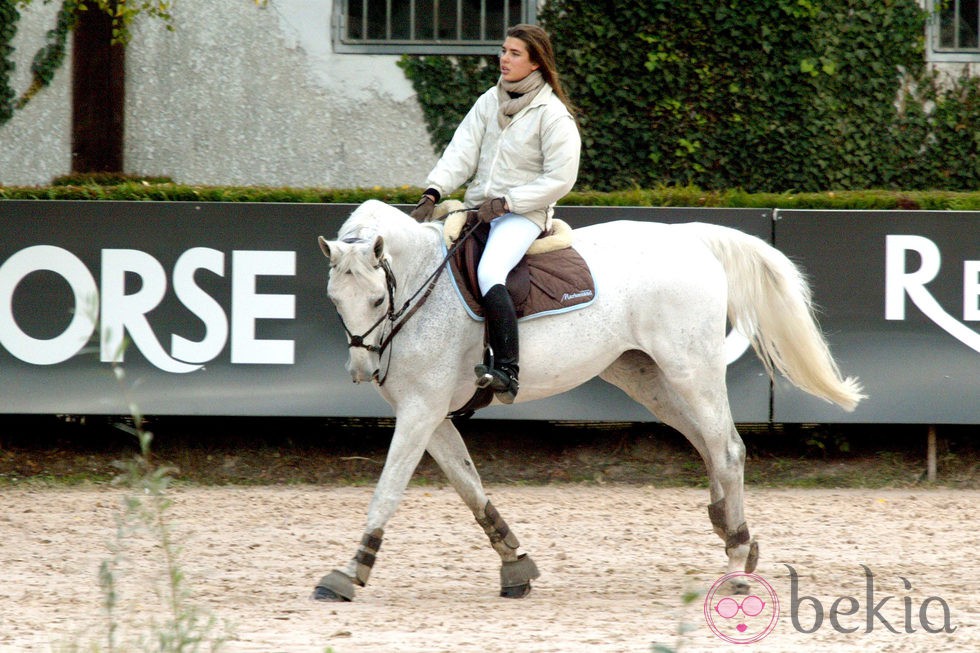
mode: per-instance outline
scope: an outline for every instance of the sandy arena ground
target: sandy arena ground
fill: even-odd
[[[308,598],[317,579],[353,555],[373,488],[300,486],[179,488],[169,491],[168,525],[179,545],[188,605],[215,620],[210,636],[228,636],[221,651],[360,653],[409,651],[650,652],[654,644],[678,647],[677,628],[684,623],[693,628],[680,642],[681,651],[980,651],[980,531],[977,518],[980,490],[747,490],[749,524],[763,547],[758,574],[770,583],[781,607],[773,632],[755,644],[730,644],[709,630],[700,598],[684,605],[685,592],[707,592],[724,571],[722,544],[709,528],[705,490],[571,484],[533,487],[492,486],[489,495],[543,572],[524,600],[498,599],[498,561],[477,524],[450,487],[412,487],[388,529],[371,582],[351,604],[317,604]],[[106,650],[107,617],[98,578],[99,565],[110,557],[123,490],[103,487],[51,488],[36,485],[0,489],[0,651]],[[157,597],[162,566],[161,548],[137,533],[124,538],[128,557],[117,573],[119,650],[143,649],[138,639],[152,637],[166,617],[165,602]],[[794,626],[792,588],[787,563],[799,573],[796,614],[801,629],[814,628],[818,602],[824,618],[814,633],[802,633]],[[950,634],[925,632],[919,616],[923,605],[931,628],[943,628],[944,605],[949,607]],[[863,564],[873,572],[874,606],[870,606]],[[837,597],[854,597],[837,603],[835,629],[830,616]]]

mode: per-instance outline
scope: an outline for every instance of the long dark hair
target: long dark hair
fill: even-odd
[[[526,44],[530,60],[539,65],[539,71],[545,80],[552,88],[554,92],[572,114],[576,114],[576,109],[568,97],[560,81],[555,58],[554,50],[548,33],[539,26],[528,24],[519,24],[511,27],[506,31],[506,36],[519,39]]]

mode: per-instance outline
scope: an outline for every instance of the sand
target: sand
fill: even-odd
[[[180,614],[199,616],[209,641],[224,639],[220,650],[358,653],[411,651],[650,652],[655,643],[684,651],[980,651],[980,530],[976,527],[980,491],[938,489],[816,490],[747,488],[746,515],[763,552],[756,574],[770,585],[781,610],[770,631],[755,644],[734,644],[713,632],[704,614],[704,598],[724,572],[723,546],[707,522],[705,490],[624,485],[560,484],[544,486],[490,485],[487,492],[542,571],[529,597],[518,600],[499,599],[499,561],[478,525],[450,487],[412,485],[389,527],[370,582],[351,603],[318,603],[308,599],[316,580],[355,553],[372,487],[291,486],[171,488],[165,516],[185,592]],[[139,530],[118,536],[117,519],[128,491],[107,486],[57,487],[31,484],[0,489],[0,651],[108,650],[108,618],[98,570],[120,544],[125,555],[115,570],[117,650],[148,649],[170,615],[160,539]],[[728,621],[711,616],[725,637],[738,638],[733,625],[743,619],[748,633],[766,630],[740,614]],[[773,601],[758,582],[752,591],[769,599],[762,618],[772,617]],[[790,568],[797,573],[795,600]]]

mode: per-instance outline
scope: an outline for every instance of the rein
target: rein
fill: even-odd
[[[408,321],[428,299],[435,287],[442,273],[451,259],[466,240],[474,233],[481,222],[477,221],[458,238],[437,267],[422,284],[404,303],[401,308],[395,311],[394,293],[397,286],[397,281],[386,258],[382,258],[375,268],[384,270],[388,295],[388,310],[366,331],[360,335],[351,334],[340,315],[341,323],[349,338],[348,348],[364,348],[380,357],[391,344],[395,336]],[[386,321],[392,326],[389,332],[383,337],[378,345],[370,345],[363,342],[365,338]],[[386,365],[384,373],[377,381],[379,387],[383,385],[389,372]],[[469,211],[465,208],[449,212],[454,213]],[[413,304],[417,297],[418,301]]]

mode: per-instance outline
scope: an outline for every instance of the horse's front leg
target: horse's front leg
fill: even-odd
[[[492,546],[501,558],[501,596],[507,598],[522,598],[531,591],[531,580],[540,575],[533,560],[525,553],[518,554],[520,544],[517,537],[486,496],[479,474],[458,431],[450,420],[446,419],[437,428],[429,442],[428,451],[446,475],[453,487],[470,509],[488,537]]]
[[[443,418],[443,414],[422,406],[397,411],[396,425],[384,466],[370,503],[364,532],[359,546],[355,555],[344,569],[336,569],[323,577],[314,589],[313,599],[325,601],[350,601],[354,599],[355,585],[365,586],[368,580],[382,542],[385,526],[395,512],[404,494],[406,487],[424,452],[434,429]]]

